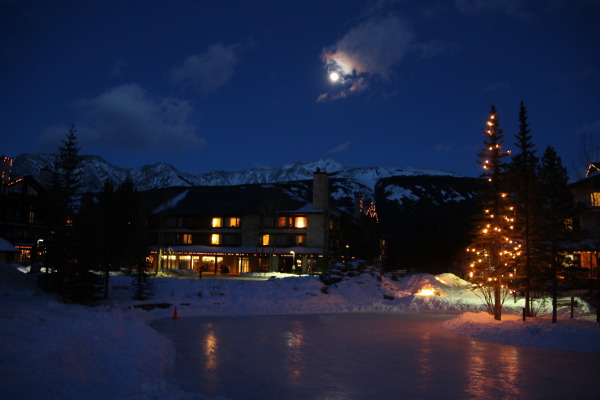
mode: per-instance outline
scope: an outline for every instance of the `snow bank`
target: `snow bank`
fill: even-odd
[[[581,352],[600,352],[600,325],[589,321],[562,319],[558,320],[556,324],[552,324],[550,317],[538,318],[529,318],[524,322],[520,316],[506,314],[502,316],[502,321],[496,321],[492,316],[485,312],[475,313],[467,312],[454,319],[446,321],[441,324],[442,328],[457,334],[485,341],[511,345]]]

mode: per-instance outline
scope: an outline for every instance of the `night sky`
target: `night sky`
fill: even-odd
[[[581,165],[581,136],[600,142],[600,1],[596,0],[282,1],[72,1],[0,0],[0,137],[0,152],[5,155],[54,152],[72,124],[76,127],[82,154],[95,154],[120,167],[135,167],[157,162],[168,162],[184,173],[201,173],[216,170],[236,171],[256,167],[273,167],[297,161],[310,162],[327,156],[347,166],[439,167],[466,176],[478,176],[477,153],[485,140],[482,130],[492,104],[496,106],[508,149],[514,149],[519,103],[524,100],[539,156],[549,144],[557,150],[572,177]],[[328,75],[334,70],[341,78],[334,83]]]

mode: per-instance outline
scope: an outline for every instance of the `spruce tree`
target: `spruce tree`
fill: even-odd
[[[511,198],[515,206],[518,217],[515,224],[515,229],[519,242],[522,246],[522,257],[517,258],[517,266],[518,275],[522,281],[522,289],[525,295],[525,312],[527,316],[532,316],[531,304],[532,290],[532,283],[537,275],[535,271],[539,266],[536,254],[537,244],[539,242],[537,218],[539,214],[539,204],[537,184],[537,171],[539,160],[536,153],[530,132],[525,104],[521,101],[519,109],[519,131],[515,136],[518,153],[514,154],[509,165],[508,179]]]
[[[510,202],[506,189],[505,174],[506,164],[504,160],[511,152],[503,150],[504,139],[496,109],[492,106],[486,128],[483,129],[485,134],[484,147],[479,153],[479,163],[483,168],[484,172],[480,176],[481,183],[479,196],[482,206],[482,212],[474,219],[474,239],[468,251],[469,258],[472,259],[470,276],[473,281],[478,284],[477,288],[481,294],[489,312],[493,315],[496,320],[501,320],[502,306],[507,294],[512,274],[511,264],[517,250],[516,245],[513,240],[514,208]]]
[[[80,175],[82,160],[78,147],[75,128],[71,127],[63,143],[59,148],[53,167],[52,180],[49,196],[49,220],[50,230],[46,242],[46,261],[53,272],[44,278],[43,284],[47,289],[57,291],[66,301],[86,302],[94,295],[96,281],[95,275],[90,272],[91,267],[89,256],[82,257],[81,247],[86,235],[85,229],[81,229],[77,232],[75,227],[82,225],[76,220],[81,204],[81,179]]]
[[[542,239],[545,265],[549,267],[550,273],[553,312],[551,321],[555,324],[557,317],[557,310],[558,284],[559,274],[564,276],[567,260],[563,255],[563,246],[569,235],[570,227],[565,223],[571,215],[574,206],[573,198],[568,185],[568,176],[566,168],[562,165],[562,161],[553,148],[549,146],[544,153],[539,171],[540,190],[542,217],[543,235]]]

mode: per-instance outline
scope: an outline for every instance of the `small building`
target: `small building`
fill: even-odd
[[[292,188],[276,184],[254,184],[234,186],[168,188],[148,194],[151,203],[156,204],[150,212],[148,224],[152,239],[152,263],[159,270],[178,269],[188,269],[217,274],[224,273],[266,272],[275,271],[294,273],[309,273],[340,245],[338,222],[346,211],[331,208],[329,198],[329,177],[325,172],[316,171],[312,182],[307,182],[303,189]],[[162,201],[156,201],[157,196],[163,196]]]
[[[14,262],[14,258],[20,253],[20,250],[14,247],[11,243],[4,239],[0,237],[0,264]]]
[[[46,227],[43,223],[44,202],[47,191],[43,185],[30,175],[15,177],[11,175],[12,158],[1,156],[1,163],[0,212],[0,236],[12,243],[21,252],[16,256],[14,261],[26,264],[30,263],[35,256],[38,240],[42,238],[46,231]]]
[[[576,205],[576,215],[574,223],[580,228],[585,237],[576,244],[573,250],[574,261],[576,265],[584,269],[587,273],[589,278],[597,277],[598,259],[600,252],[600,172],[600,163],[591,163],[585,178],[570,184],[569,186],[574,198]]]

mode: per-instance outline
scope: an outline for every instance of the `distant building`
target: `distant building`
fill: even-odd
[[[15,177],[11,176],[12,159],[2,156],[1,162],[2,166],[2,175],[0,191],[0,236],[8,241],[21,252],[15,258],[14,262],[29,263],[37,247],[37,243],[44,235],[46,228],[43,224],[43,211],[46,189],[35,179],[31,176]]]
[[[600,173],[600,163],[593,163],[589,166],[586,178],[574,182],[569,185],[576,204],[576,217],[574,222],[581,230],[586,238],[578,242],[573,254],[575,264],[583,269],[588,271],[588,277],[593,278],[597,277],[598,259],[600,252]]]
[[[339,228],[341,219],[353,220],[353,216],[340,209],[330,208],[329,187],[329,177],[325,172],[316,171],[312,183],[312,195],[294,192],[282,185],[269,184],[263,185],[258,184],[237,186],[168,188],[147,193],[145,200],[153,205],[149,218],[149,230],[153,239],[152,251],[153,265],[159,269],[182,269],[201,270],[208,273],[236,273],[277,271],[294,273],[305,273],[313,271],[319,262],[324,262],[326,256],[345,248]],[[164,198],[160,201],[155,200],[160,196]]]

